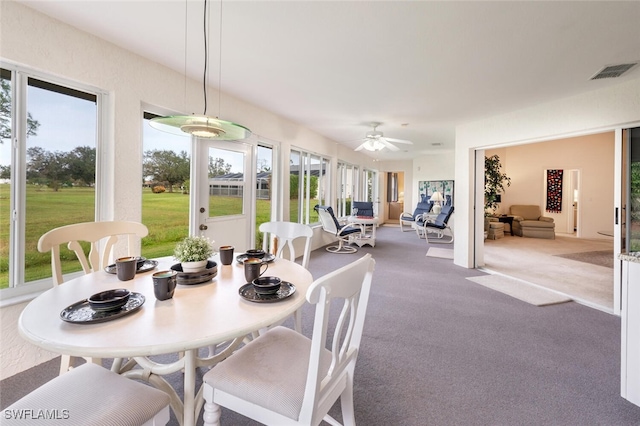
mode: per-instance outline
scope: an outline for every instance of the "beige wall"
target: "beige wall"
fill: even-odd
[[[485,151],[485,156],[499,155],[505,173],[511,178],[511,186],[507,188],[502,197],[502,203],[496,213],[508,213],[509,206],[513,204],[529,204],[540,205],[545,216],[553,217],[556,224],[556,232],[565,233],[573,231],[568,228],[568,215],[572,213],[573,196],[569,193],[568,182],[569,177],[565,175],[563,182],[563,200],[562,213],[552,213],[544,211],[546,199],[545,186],[545,169],[580,170],[580,238],[608,238],[596,232],[604,230],[612,230],[614,178],[614,132],[607,132],[597,134],[522,145]]]
[[[456,243],[454,249],[454,263],[461,266],[474,267],[477,258],[482,265],[483,226],[474,226],[483,222],[483,208],[475,209],[476,199],[482,200],[482,186],[475,186],[476,179],[482,179],[482,173],[477,175],[475,153],[476,149],[493,149],[513,145],[555,140],[606,132],[627,127],[634,127],[640,125],[640,77],[622,79],[619,84],[603,88],[597,88],[590,92],[541,104],[520,110],[474,122],[459,125],[456,129],[455,169],[456,195]],[[609,212],[609,220],[612,227],[613,217]]]

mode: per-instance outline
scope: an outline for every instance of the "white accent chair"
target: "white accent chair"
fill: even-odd
[[[169,407],[170,401],[169,395],[162,391],[126,378],[94,364],[86,363],[61,376],[56,377],[22,398],[2,411],[2,425],[34,425],[39,424],[73,426],[98,425],[112,425],[145,426],[166,425],[170,419]],[[29,417],[30,413],[37,414],[41,412],[50,416],[45,419]],[[22,414],[22,419],[18,418]]]
[[[344,425],[355,425],[353,402],[353,386],[354,370],[359,350],[368,302],[375,261],[368,254],[358,260],[316,280],[307,291],[306,297],[308,302],[316,305],[316,309],[312,339],[287,328],[277,327],[268,331],[239,350],[205,374],[203,392],[205,401],[203,418],[205,425],[220,425],[221,405],[266,425],[317,425],[323,420],[335,425],[340,424],[326,413],[340,397]],[[344,302],[334,330],[328,333],[331,304]]]
[[[113,246],[118,240],[118,236],[127,236],[127,256],[140,255],[137,240],[148,235],[148,230],[146,226],[138,222],[122,221],[105,221],[101,222],[87,222],[68,225],[52,229],[40,237],[37,248],[42,253],[51,252],[52,277],[54,286],[64,283],[60,257],[60,246],[66,243],[68,249],[74,252],[80,263],[85,274],[99,271],[108,266]],[[68,371],[71,365],[71,357],[67,355],[62,355],[61,362],[60,375]],[[88,258],[79,242],[90,242],[91,246]],[[101,359],[95,359],[85,358],[89,362],[101,364]],[[116,361],[115,368],[119,368],[121,360]],[[101,243],[105,244],[101,247]]]
[[[284,250],[286,246],[289,254],[289,259],[294,262],[297,257],[294,245],[294,240],[301,238],[305,238],[305,244],[301,263],[304,268],[308,270],[309,259],[310,255],[311,239],[313,236],[313,232],[312,228],[306,225],[292,222],[266,222],[259,225],[259,231],[263,233],[263,249],[266,252],[271,252],[278,257],[284,258]]]

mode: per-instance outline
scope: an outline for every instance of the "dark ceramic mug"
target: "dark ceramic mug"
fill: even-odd
[[[173,270],[165,270],[154,273],[152,277],[153,278],[154,292],[155,297],[159,300],[166,300],[172,298],[177,284],[177,271]]]
[[[259,277],[265,273],[268,268],[268,264],[260,259],[254,258],[250,258],[243,260],[244,267],[245,277],[248,283],[250,283],[255,279]],[[263,264],[265,267],[263,271],[262,268]]]
[[[137,257],[123,257],[116,259],[116,274],[119,280],[124,281],[132,280],[135,276],[137,271]]]
[[[222,264],[225,265],[231,265],[233,261],[234,247],[232,246],[221,246],[219,249],[220,259]]]

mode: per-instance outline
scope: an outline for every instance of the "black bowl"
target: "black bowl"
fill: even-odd
[[[108,311],[120,309],[126,304],[130,297],[131,292],[126,289],[114,289],[94,294],[87,299],[89,304],[94,311]]]
[[[137,268],[138,269],[140,269],[145,263],[147,259],[144,257],[138,256],[137,258],[136,256]]]
[[[245,255],[246,253],[247,258],[255,258],[262,259],[266,254],[264,250],[258,249],[248,249],[250,250],[246,250]]]
[[[281,286],[281,279],[277,277],[269,276],[265,276],[263,277],[258,277],[252,281],[253,287],[257,294],[272,294],[277,293]]]

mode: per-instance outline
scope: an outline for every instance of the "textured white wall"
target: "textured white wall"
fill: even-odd
[[[9,377],[22,371],[26,368],[45,362],[57,356],[57,355],[42,349],[25,341],[17,332],[18,327],[17,325],[19,317],[27,302],[0,308],[0,337],[1,347],[0,380]]]
[[[637,124],[640,120],[640,77],[622,82],[618,85],[508,113],[476,122],[459,125],[456,129],[455,177],[456,183],[456,213],[457,217],[456,240],[454,251],[454,264],[473,268],[473,244],[483,239],[481,226],[474,232],[474,219],[482,223],[482,208],[474,213],[474,152],[476,148],[493,148],[506,145],[572,137],[577,135],[598,133]]]

